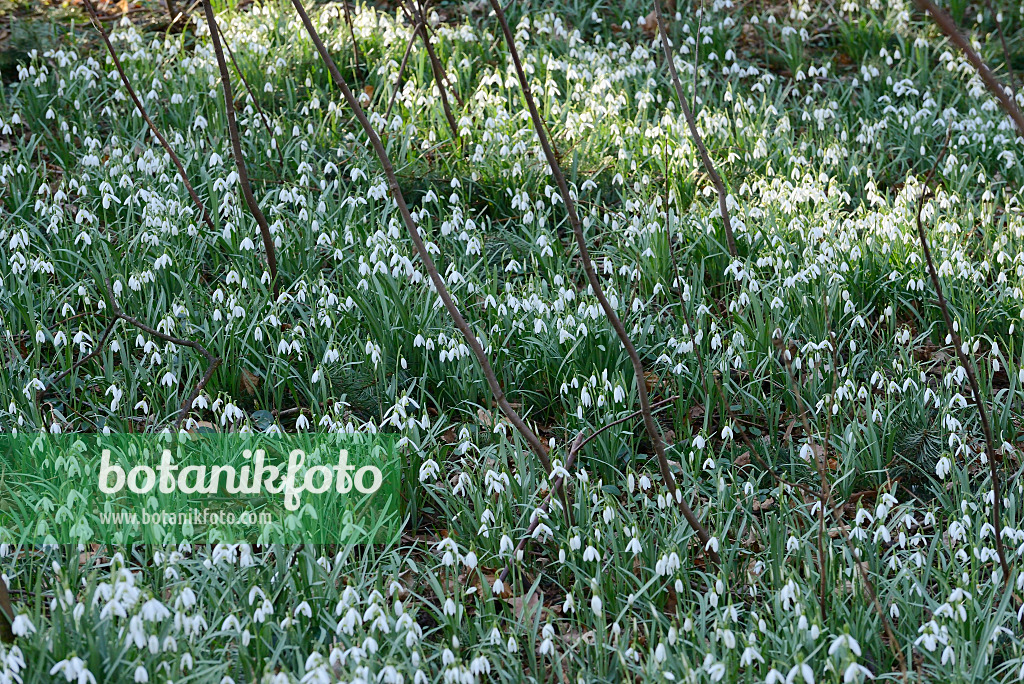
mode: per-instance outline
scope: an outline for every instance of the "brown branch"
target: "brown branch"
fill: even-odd
[[[71,367],[60,373],[51,380],[46,387],[37,391],[36,396],[36,402],[41,401],[52,388],[77,369],[98,355],[103,351],[107,339],[112,331],[117,320],[116,315],[108,324],[94,349],[88,354],[76,360]]]
[[[109,301],[115,318],[119,318],[131,324],[154,337],[176,345],[190,348],[201,354],[208,362],[207,370],[189,394],[182,403],[176,423],[175,430],[180,431],[181,427],[191,410],[194,402],[221,363],[221,359],[213,354],[198,342],[176,337],[159,331],[136,318],[126,314],[120,308],[113,296],[108,283],[107,289]]]
[[[360,56],[356,38],[354,32],[354,23],[351,16],[348,4],[348,0],[343,0],[342,5],[346,22],[349,29],[350,35],[352,41],[354,61],[355,61],[354,67],[357,73],[360,68]]]
[[[406,46],[395,83],[393,91],[384,117],[385,121],[389,121],[391,112],[396,100],[402,84],[404,72],[419,29],[418,22],[414,27]]]
[[[577,454],[588,444],[610,428],[641,416],[643,412],[638,410],[604,425],[584,439],[582,430],[576,437],[570,448],[565,468],[567,472],[571,469],[575,462]],[[513,560],[517,557],[519,552],[524,551],[533,533],[539,524],[539,517],[535,517],[532,521],[525,534],[517,545],[513,554]],[[564,479],[562,475],[553,482],[540,507],[545,514],[549,509],[551,497],[562,488],[564,483]],[[659,410],[669,405],[679,399],[679,394],[652,403],[652,410]],[[511,570],[510,565],[504,568],[499,578],[503,583],[506,579]]]
[[[274,143],[274,147],[278,157],[280,166],[283,172],[285,163],[280,146],[277,142],[269,118],[259,103],[254,92],[239,65],[232,49],[223,32],[217,24],[211,26],[216,30],[223,41],[223,45],[237,73],[262,120],[269,136]]]
[[[654,0],[654,5],[660,37],[668,68],[678,100],[691,135],[698,150],[704,167],[715,187],[718,197],[719,207],[725,230],[728,249],[731,256],[735,258],[738,254],[729,211],[727,204],[727,194],[723,181],[714,166],[702,137],[697,129],[694,116],[683,93],[682,88],[675,66],[665,26],[665,22],[661,12],[660,0]]]
[[[1011,96],[1007,94],[1003,86],[962,34],[951,17],[931,0],[914,0],[915,4],[923,11],[930,14],[940,29],[967,57],[991,93],[998,99],[1007,115],[1012,119],[1016,126],[1019,135],[1024,137],[1024,117]]]
[[[431,44],[426,28],[426,23],[421,8],[417,5],[416,0],[408,0],[411,8],[406,10],[410,17],[411,22],[417,27],[417,31],[424,45],[427,52],[435,84],[439,92],[445,116],[452,133],[453,139],[461,143],[461,137],[449,103],[445,86],[447,81],[444,70]]]
[[[880,620],[889,642],[890,648],[896,657],[904,680],[906,680],[907,666],[905,657],[896,635],[882,607],[873,583],[864,566],[858,558],[854,544],[839,513],[839,507],[834,505],[827,475],[824,469],[824,461],[827,457],[827,442],[820,457],[812,450],[811,457],[815,460],[822,483],[821,498],[821,515],[827,503],[839,534],[841,535],[860,576],[866,593]],[[780,359],[785,367],[809,444],[813,443],[813,434],[808,416],[809,409],[805,403],[791,365],[791,361],[784,350]]]
[[[184,167],[175,152],[150,118],[131,84],[113,47],[91,0],[84,0],[84,4],[94,24],[100,33],[108,52],[112,59],[124,86],[135,105],[151,131],[171,158],[183,183],[193,202],[199,210],[204,221],[211,231],[216,231],[214,224],[205,206],[198,196],[188,179]]]
[[[424,33],[424,40],[428,55],[431,59],[433,67],[434,63],[438,68],[436,73],[440,75],[440,80],[449,88],[450,88],[458,103],[460,108],[464,108],[465,104],[456,87],[448,80],[446,71],[441,67],[441,63],[437,56],[429,37],[435,35],[433,29],[427,21],[424,13],[425,9],[425,5],[418,4],[418,0],[408,0],[416,14],[415,18],[403,4],[403,9],[406,13],[411,23],[421,25]]]
[[[463,316],[451,296],[428,251],[405,201],[392,165],[380,139],[370,123],[363,109],[342,76],[312,24],[300,0],[291,0],[322,59],[355,115],[380,161],[389,186],[390,191],[416,250],[446,310],[462,334],[477,360],[485,377],[491,393],[503,414],[522,436],[537,456],[547,472],[551,473],[551,464],[545,449],[540,440],[509,403],[488,359],[487,353]]]
[[[963,350],[963,342],[954,326],[933,259],[925,230],[921,218],[922,209],[928,194],[927,186],[931,181],[939,161],[937,161],[927,173],[917,205],[916,216],[917,232],[932,284],[936,291],[938,302],[947,329],[950,336],[960,364],[965,370],[968,378],[972,400],[978,410],[984,436],[986,456],[989,465],[994,497],[992,512],[992,523],[995,530],[995,547],[1003,574],[1003,582],[1009,587],[1011,576],[1002,541],[1002,524],[1000,480],[994,445],[994,438],[985,401],[983,400],[974,365]],[[946,148],[944,144],[943,154]]]
[[[996,24],[997,33],[1000,41],[1002,50],[1004,57],[1004,61],[1011,90],[1016,90],[1016,78],[1012,63],[1011,55],[1002,26],[1002,22],[998,18],[998,14],[992,9],[991,0],[986,0],[986,7],[988,12],[992,14]]]
[[[518,543],[509,562],[503,569],[498,578],[499,582],[504,583],[507,579],[511,569],[511,563],[515,562],[518,556],[525,548],[540,523],[541,516],[535,512],[528,529]],[[563,487],[565,476],[560,474],[554,481],[551,488],[546,495],[539,509],[544,515],[548,512],[552,496],[557,493],[564,495]],[[567,473],[574,464],[578,453],[585,442],[582,430],[576,437],[570,448],[567,458],[565,469]],[[586,441],[596,436],[600,431],[593,433]],[[608,424],[602,431],[612,424]],[[628,418],[616,422],[622,422]]]
[[[799,489],[809,495],[818,498],[818,494],[809,487],[801,483],[790,482],[778,474],[761,457],[746,431],[737,429],[735,432],[747,448],[752,458],[782,486]],[[707,371],[701,348],[694,342],[694,353],[697,360],[699,377],[705,380],[705,392],[710,396],[712,391],[706,381],[711,378],[723,396],[725,408],[732,424],[739,425],[738,417],[731,407],[733,403],[730,397],[725,396],[725,389],[719,382],[717,377]],[[679,268],[672,238],[667,191],[665,201],[666,210],[665,215],[668,246],[673,269],[674,280],[679,280]],[[684,299],[681,285],[677,290],[679,298],[680,311],[691,337],[695,336],[697,330],[689,314]],[[668,183],[666,158],[666,191]]]
[[[0,577],[0,642],[9,643],[13,643],[14,639],[12,628],[14,617],[14,610],[8,593],[8,589],[6,584],[2,577]]]
[[[660,430],[653,417],[649,398],[646,391],[643,365],[632,342],[614,308],[606,297],[593,265],[573,199],[557,159],[549,143],[512,35],[499,0],[489,0],[502,29],[509,53],[514,63],[524,96],[530,112],[534,127],[565,204],[587,278],[607,318],[618,336],[630,359],[634,370],[645,428],[654,446],[660,469],[666,485],[672,495],[676,495],[676,485],[667,458]],[[708,546],[711,536],[686,502],[680,497],[678,501],[684,517],[699,539],[714,564],[721,562],[717,552]]]
[[[225,109],[232,152],[242,192],[249,209],[259,226],[269,268],[275,301],[278,297],[280,284],[278,278],[276,256],[274,242],[266,219],[253,194],[243,155],[236,121],[234,115],[234,101],[230,79],[219,36],[220,31],[217,27],[211,0],[203,0],[203,5],[220,74],[225,103]]]

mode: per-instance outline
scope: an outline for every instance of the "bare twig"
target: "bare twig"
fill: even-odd
[[[569,450],[565,467],[567,473],[574,464],[578,453],[588,444],[609,429],[623,423],[641,416],[643,412],[638,410],[618,419],[605,424],[585,438],[583,432],[578,433]],[[513,553],[513,561],[524,550],[540,522],[539,516],[534,516],[525,534],[517,545]],[[550,502],[553,495],[559,493],[564,484],[564,476],[559,476],[553,482],[540,507],[541,511],[545,513],[549,510]],[[680,398],[678,394],[652,403],[652,411],[667,407]],[[502,582],[506,580],[511,568],[510,565],[505,567],[499,577]]]
[[[992,14],[996,24],[997,33],[1000,41],[1002,50],[1004,57],[1004,61],[1011,90],[1016,90],[1016,78],[1012,63],[1010,52],[1002,26],[1002,22],[999,19],[999,14],[994,11],[992,7],[991,0],[986,0],[986,5],[988,12]]]
[[[94,349],[88,354],[76,360],[71,367],[60,373],[53,378],[44,389],[37,390],[36,399],[37,401],[41,400],[52,388],[77,369],[101,353],[105,347],[106,341],[118,319],[115,317],[110,320],[103,333],[100,339],[96,344]]]
[[[515,42],[499,0],[489,0],[504,34],[508,51],[514,63],[524,96],[530,112],[534,127],[553,175],[559,188],[578,247],[586,276],[604,312],[629,356],[634,370],[645,428],[653,444],[664,481],[671,494],[676,496],[676,485],[668,462],[660,429],[654,420],[648,395],[646,390],[644,369],[639,356],[617,313],[607,298],[593,265],[573,199],[557,159],[549,143],[515,44]],[[718,565],[720,561],[718,554],[710,545],[711,536],[686,502],[679,495],[677,499],[684,517],[699,539],[714,564]]]
[[[14,614],[13,606],[10,599],[7,586],[2,577],[0,577],[0,642],[11,643],[14,641],[14,635],[12,629]]]
[[[420,25],[418,23],[414,26],[410,36],[403,56],[390,100],[384,117],[385,121],[389,121],[391,112],[395,103],[403,81],[403,77],[412,48],[419,30]]]
[[[274,146],[283,172],[285,165],[283,154],[274,134],[269,118],[259,103],[254,92],[245,76],[236,59],[233,51],[223,32],[218,25],[211,25],[218,33],[223,41],[223,45],[240,79],[262,120],[270,138],[274,142]]]
[[[782,487],[799,490],[814,498],[820,498],[820,494],[803,483],[791,482],[781,476],[761,457],[746,430],[736,429],[733,434],[738,435],[752,458]],[[724,406],[731,423],[740,426],[736,413],[732,408],[733,402],[716,375],[708,371],[701,348],[694,342],[694,353],[697,361],[699,377],[705,380],[705,390],[710,398],[711,388],[707,381],[711,380],[723,396]],[[666,228],[669,251],[674,273],[674,278],[678,278],[679,269],[672,237],[666,192]],[[683,291],[681,286],[677,288],[679,299],[680,311],[691,337],[695,335],[697,330],[687,310],[686,303],[683,297]]]
[[[461,138],[458,132],[458,128],[449,103],[446,88],[447,80],[444,69],[436,55],[426,29],[426,23],[421,8],[417,5],[416,0],[409,0],[410,8],[406,10],[410,17],[411,22],[415,25],[427,52],[435,84],[440,95],[445,116],[452,133],[453,139],[461,143]]]
[[[516,561],[520,553],[524,550],[540,522],[542,514],[547,514],[552,496],[556,494],[564,494],[563,487],[565,476],[560,474],[554,481],[539,508],[540,513],[535,511],[528,529],[518,543],[509,562],[503,569],[498,578],[499,582],[504,583],[507,579],[511,569],[511,563]],[[566,473],[574,465],[577,455],[584,443],[583,437],[584,433],[580,431],[574,440],[568,453],[565,467]],[[594,433],[591,437],[595,436],[599,433]],[[607,427],[611,427],[611,423]]]
[[[357,41],[354,32],[354,24],[348,4],[348,0],[343,0],[342,5],[345,18],[348,27],[353,46],[354,66],[357,73],[360,68],[360,56]]]
[[[725,229],[727,244],[731,256],[735,258],[738,254],[727,201],[727,194],[723,181],[714,166],[702,137],[697,129],[695,119],[684,95],[676,69],[660,5],[660,0],[654,0],[654,6],[662,45],[670,75],[689,130],[700,155],[705,170],[710,177],[718,195],[719,207]]]
[[[822,486],[820,504],[822,511],[827,505],[834,520],[838,532],[842,537],[860,576],[866,593],[880,620],[884,631],[888,639],[890,648],[897,659],[904,681],[906,680],[907,666],[903,651],[882,606],[872,581],[863,563],[859,560],[854,544],[839,513],[839,508],[833,504],[828,479],[823,461],[827,456],[827,442],[822,448],[822,457],[818,457],[813,448],[811,456],[816,462]],[[808,416],[808,408],[805,403],[791,365],[791,360],[784,351],[780,359],[784,364],[809,443],[813,443],[813,434]]]
[[[992,94],[996,96],[1005,111],[1015,124],[1019,135],[1024,137],[1024,117],[1013,98],[1007,94],[1006,90],[959,30],[952,18],[931,0],[914,0],[915,4],[923,11],[931,15],[940,29],[966,56]]]
[[[107,289],[109,302],[115,317],[125,321],[154,337],[176,345],[190,348],[201,354],[208,362],[207,370],[189,394],[182,403],[174,431],[178,432],[191,410],[194,402],[221,363],[221,359],[214,355],[201,344],[192,340],[182,339],[159,331],[136,318],[124,313],[115,300],[108,284]]]
[[[193,202],[199,210],[204,221],[212,232],[217,230],[205,206],[196,193],[189,181],[182,163],[163,135],[159,131],[147,113],[129,80],[113,47],[91,0],[84,0],[85,6],[94,24],[100,33],[125,88],[152,133],[158,140],[172,160],[183,183]]]
[[[441,75],[444,82],[454,96],[460,108],[460,109],[465,107],[465,103],[455,83],[449,80],[446,71],[442,70]],[[436,35],[433,29],[427,21],[421,16],[421,20],[429,35]],[[430,50],[434,50],[432,46]]]
[[[398,208],[414,246],[446,310],[461,333],[478,361],[495,401],[504,415],[522,436],[541,462],[547,472],[551,473],[551,464],[545,449],[539,438],[510,405],[489,361],[487,353],[456,305],[430,255],[405,201],[392,165],[380,139],[348,85],[338,69],[312,24],[300,0],[292,0],[293,4],[322,59],[362,127],[379,159],[388,182],[390,192]]]
[[[234,101],[230,77],[224,57],[211,0],[203,0],[203,5],[210,30],[210,34],[220,73],[225,103],[225,109],[229,134],[231,140],[233,155],[241,189],[247,205],[259,226],[272,282],[274,297],[278,297],[280,285],[278,278],[274,241],[268,223],[253,194],[243,155],[236,121],[234,115]]]
[[[961,366],[965,369],[968,378],[972,400],[978,410],[984,436],[986,456],[989,466],[994,498],[992,512],[992,524],[994,528],[995,546],[1003,576],[1003,581],[1008,587],[1011,580],[1010,568],[1007,561],[1002,541],[1002,525],[1000,479],[994,444],[994,437],[986,403],[983,399],[973,363],[964,351],[962,339],[954,326],[934,262],[925,230],[921,218],[923,207],[928,194],[928,187],[938,163],[937,159],[935,164],[930,168],[926,176],[917,205],[916,216],[917,232],[932,284],[936,292],[938,301],[948,333],[951,339]],[[944,144],[943,154],[946,148]]]

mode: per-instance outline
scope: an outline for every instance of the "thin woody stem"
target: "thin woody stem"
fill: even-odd
[[[233,51],[231,47],[219,25],[213,25],[223,42],[223,45],[227,52],[229,58],[243,85],[252,101],[255,108],[259,114],[269,136],[274,143],[274,147],[278,157],[280,166],[283,172],[285,164],[282,152],[280,146],[277,142],[269,118],[259,103],[254,92],[245,76],[236,59]]]
[[[458,132],[458,128],[451,109],[447,94],[445,72],[434,50],[426,29],[426,25],[421,8],[417,5],[415,0],[409,0],[410,9],[408,11],[427,52],[435,84],[439,92],[445,116],[454,140],[461,142],[461,138]]]
[[[408,41],[402,58],[392,94],[384,116],[385,121],[390,121],[390,116],[394,105],[401,88],[404,74],[411,51],[418,33],[419,23],[413,29]]]
[[[907,670],[906,659],[897,637],[886,615],[871,579],[858,556],[852,540],[839,514],[839,507],[834,506],[827,476],[824,470],[824,465],[814,452],[812,446],[812,456],[815,460],[822,483],[821,500],[819,504],[823,510],[827,505],[836,524],[837,531],[841,535],[860,576],[866,593],[880,620],[884,631],[888,639],[890,648],[896,657],[905,681]],[[790,361],[783,352],[781,360],[784,364],[808,440],[813,442],[813,434],[808,415],[809,410],[805,403],[791,366]],[[823,449],[822,459],[826,455]]]
[[[354,68],[358,72],[360,68],[360,56],[357,41],[354,32],[354,23],[352,18],[350,9],[348,4],[348,0],[343,0],[342,5],[345,18],[349,31],[353,46]]]
[[[241,147],[238,129],[234,114],[234,100],[231,83],[220,40],[220,31],[217,27],[211,0],[203,0],[203,5],[220,74],[225,103],[225,109],[232,152],[243,196],[249,209],[259,226],[271,279],[275,301],[278,297],[280,284],[278,278],[277,262],[273,237],[266,219],[254,197]]]
[[[114,298],[108,285],[108,297],[115,319],[120,319],[125,321],[154,337],[176,345],[190,348],[201,354],[209,363],[206,371],[182,403],[174,431],[180,431],[181,427],[191,410],[195,400],[221,363],[221,359],[213,354],[203,345],[195,341],[176,337],[159,331],[136,318],[124,313]]]
[[[111,333],[118,318],[111,319],[93,350],[88,354],[80,358],[73,363],[71,367],[60,373],[53,378],[44,389],[40,389],[36,395],[37,401],[41,400],[54,386],[58,384],[75,370],[100,354],[103,350],[107,339]]]
[[[13,643],[14,637],[12,626],[14,618],[14,613],[13,606],[10,599],[7,586],[2,577],[0,577],[0,642],[9,643]]]
[[[661,42],[672,82],[689,130],[700,155],[703,166],[714,184],[718,198],[719,207],[725,230],[728,249],[731,256],[735,258],[738,254],[728,206],[726,189],[721,177],[715,168],[702,137],[697,129],[695,119],[684,95],[676,69],[660,6],[660,0],[654,0],[654,5]]]
[[[131,84],[123,67],[113,47],[91,0],[83,0],[90,17],[100,34],[124,86],[130,97],[152,133],[158,140],[171,159],[184,186],[200,213],[203,220],[212,231],[216,230],[212,219],[205,206],[196,193],[188,178],[183,165],[171,146],[150,118]]]
[[[971,63],[989,90],[999,101],[1005,112],[1014,121],[1019,136],[1024,136],[1024,117],[1013,98],[1008,94],[1003,86],[960,31],[952,17],[930,0],[914,0],[915,4],[923,11],[931,15],[935,22],[948,39],[962,51]]]
[[[998,14],[992,9],[991,0],[986,0],[986,7],[988,12],[993,15],[996,25],[997,34],[999,38],[1004,58],[1004,64],[1007,72],[1007,76],[1011,90],[1016,90],[1016,76],[1013,68],[1011,55],[1002,26],[1002,22],[999,21]]]
[[[999,473],[994,446],[994,437],[986,403],[983,399],[973,362],[967,356],[963,349],[963,342],[954,325],[932,255],[921,217],[923,206],[928,194],[927,187],[933,177],[937,161],[926,176],[917,205],[916,224],[919,239],[931,281],[936,293],[945,324],[956,352],[959,363],[966,370],[972,400],[978,410],[984,436],[986,456],[989,466],[994,498],[992,512],[992,524],[994,528],[995,547],[1003,575],[1003,581],[1008,587],[1012,577],[1002,541],[1002,502]]]
[[[565,205],[587,279],[606,316],[627,353],[633,366],[645,428],[652,442],[666,487],[679,504],[682,514],[699,539],[714,564],[720,565],[718,553],[710,546],[711,536],[689,506],[681,496],[676,496],[677,489],[666,453],[660,429],[654,419],[648,394],[646,390],[644,368],[636,349],[616,311],[607,298],[595,270],[573,199],[557,159],[548,140],[510,29],[499,0],[489,0],[505,38],[506,45],[514,64],[536,133]]]
[[[379,137],[369,121],[363,109],[340,73],[313,25],[300,0],[291,0],[306,30],[347,103],[354,113],[380,161],[389,186],[390,191],[416,250],[444,307],[463,336],[478,362],[494,399],[502,412],[522,436],[541,462],[547,473],[551,473],[551,464],[545,448],[538,437],[511,406],[491,366],[486,352],[454,301],[427,248],[406,203],[390,160]]]

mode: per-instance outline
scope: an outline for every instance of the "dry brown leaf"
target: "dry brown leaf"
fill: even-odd
[[[677,594],[674,587],[670,586],[667,588],[668,592],[668,597],[663,612],[668,615],[674,615],[676,612],[678,600]]]
[[[529,617],[533,615],[535,611],[543,608],[543,594],[538,590],[536,590],[528,596],[515,596],[502,599],[511,606],[513,613],[517,619],[521,619]]]
[[[641,30],[648,38],[653,39],[659,35],[659,31],[656,11],[652,10],[644,19],[641,25]],[[671,21],[676,10],[675,0],[665,0],[662,4],[662,13],[666,22]]]
[[[189,434],[197,434],[201,428],[205,428],[217,432],[217,427],[214,423],[207,421],[197,421],[193,427],[189,430]]]
[[[648,392],[653,391],[657,386],[659,382],[660,378],[656,373],[649,371],[644,371],[645,385]]]
[[[791,441],[792,435],[797,423],[796,419],[791,419],[786,428],[782,439],[782,443],[787,443]]]
[[[261,380],[259,376],[247,369],[242,368],[239,379],[239,386],[242,393],[248,395],[253,395],[259,388]]]
[[[594,631],[590,630],[583,632],[574,627],[569,627],[561,637],[561,638],[569,648],[574,648],[581,643],[588,645],[594,645],[596,642],[596,636]]]
[[[653,9],[644,19],[641,25],[641,29],[643,33],[647,38],[651,39],[656,38],[659,32],[656,13]]]
[[[493,418],[489,412],[482,408],[478,408],[477,413],[477,419],[481,426],[488,428],[493,428]]]
[[[766,512],[771,510],[775,503],[774,498],[768,497],[763,501],[759,501],[755,496],[752,506],[754,512]]]
[[[475,571],[471,570],[463,577],[463,581],[469,586],[473,586],[483,593],[483,588],[481,585],[481,580],[487,583],[489,590],[493,591],[493,587],[499,576],[502,570],[501,568],[492,568],[481,566]],[[501,592],[494,595],[499,598],[508,601],[512,598],[512,593],[511,588],[508,584],[504,584]]]

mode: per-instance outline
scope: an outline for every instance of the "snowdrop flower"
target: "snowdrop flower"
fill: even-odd
[[[20,637],[25,637],[36,632],[36,629],[29,617],[25,614],[20,614],[15,616],[11,629],[14,635]]]
[[[874,675],[866,668],[852,661],[844,671],[843,678],[844,684],[852,684],[855,682],[861,682],[867,679],[875,679]]]

